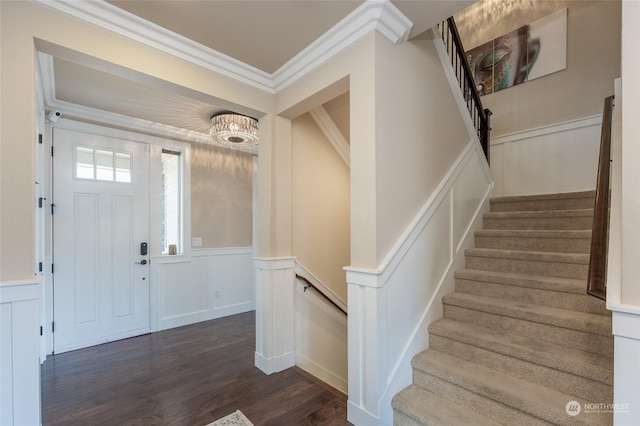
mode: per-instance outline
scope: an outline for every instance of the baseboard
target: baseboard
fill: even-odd
[[[254,352],[254,362],[256,367],[262,371],[267,375],[285,370],[291,367],[295,366],[295,352],[289,352],[278,357],[266,358],[257,352]]]
[[[58,354],[88,347],[107,343],[150,333],[152,329],[145,327],[111,335],[105,338],[95,339],[89,339],[79,342],[77,342],[72,345],[64,345],[55,348],[55,353]]]
[[[206,321],[246,312],[253,311],[255,308],[252,302],[247,302],[233,305],[195,312],[177,316],[164,318],[159,321],[159,330],[164,330],[176,327],[179,327],[199,322]]]
[[[345,379],[338,376],[305,356],[298,353],[296,356],[296,365],[308,373],[344,393],[345,395],[348,394],[348,381]]]
[[[362,426],[379,426],[379,418],[370,413],[361,407],[356,405],[352,401],[348,401],[347,412],[347,420],[351,423],[355,425]]]

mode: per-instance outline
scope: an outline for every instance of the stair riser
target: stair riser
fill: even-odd
[[[441,378],[423,371],[414,369],[413,378],[413,382],[417,385],[422,387],[437,395],[447,398],[453,401],[458,401],[459,404],[477,411],[493,419],[500,419],[500,423],[507,425],[532,426],[548,426],[548,423],[542,420],[517,409],[493,400],[477,393],[459,386]]]
[[[485,229],[522,230],[588,230],[592,229],[592,222],[593,220],[591,216],[577,216],[579,217],[561,218],[552,217],[550,218],[485,218],[483,222]]]
[[[456,291],[484,296],[488,297],[492,297],[520,302],[595,314],[608,315],[609,313],[604,303],[598,299],[585,294],[565,293],[561,292],[498,284],[460,279],[456,279]]]
[[[586,280],[588,275],[588,265],[580,263],[571,263],[544,261],[511,259],[507,258],[482,257],[467,255],[466,260],[466,268],[497,272],[516,273],[550,277],[577,279],[581,279]]]
[[[444,317],[454,320],[488,328],[493,330],[545,341],[559,345],[609,356],[613,356],[613,341],[612,337],[554,326],[495,314],[444,304]]]
[[[396,409],[394,409],[393,424],[395,426],[425,426],[424,424],[416,420]]]
[[[590,253],[590,239],[582,238],[530,238],[508,237],[480,236],[475,236],[475,248],[485,248],[507,250],[536,251],[545,252],[576,253]]]
[[[453,340],[439,335],[430,334],[430,349],[446,353],[532,382],[594,402],[613,400],[613,386],[566,372],[530,362],[465,343]]]
[[[595,203],[594,198],[576,198],[566,199],[544,200],[534,200],[503,202],[491,202],[491,212],[535,211],[562,210],[584,209],[593,208]]]

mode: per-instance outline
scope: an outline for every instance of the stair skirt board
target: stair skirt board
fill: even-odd
[[[393,397],[394,425],[532,425],[547,424],[570,425],[607,425],[613,422],[612,413],[583,412],[577,415],[567,409],[568,404],[609,403],[613,402],[613,341],[610,313],[602,301],[586,295],[586,286],[594,191],[573,193],[493,198],[490,212],[484,216],[484,229],[475,233],[476,247],[466,251],[466,269],[457,271],[455,292],[443,297],[444,318],[429,325],[429,349],[415,356],[412,362],[413,383]]]

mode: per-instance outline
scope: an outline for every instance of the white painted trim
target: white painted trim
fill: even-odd
[[[491,146],[527,139],[536,138],[542,136],[589,127],[602,125],[602,114],[600,114],[557,123],[556,123],[499,136],[492,136],[491,141]]]
[[[0,282],[0,303],[10,303],[28,300],[33,300],[40,299],[41,292],[40,287],[44,281],[44,277],[40,275],[33,279],[13,280],[4,281]]]
[[[267,92],[274,93],[271,76],[265,72],[173,32],[104,1],[79,1],[65,2],[58,0],[33,0],[37,3],[101,28],[176,57]]]
[[[310,110],[309,113],[328,140],[348,167],[350,167],[350,146],[323,106],[320,106]]]
[[[639,316],[640,319],[640,306],[617,303],[612,303],[614,302],[607,301],[606,306],[607,309],[615,313],[626,313]]]
[[[277,257],[271,258],[259,257],[255,257],[254,260],[256,268],[264,270],[293,269],[295,264],[295,257]]]
[[[339,306],[345,311],[347,311],[347,303],[344,301],[303,265],[296,259],[294,265],[294,271],[295,273],[305,277],[317,287],[330,299]]]
[[[179,327],[200,322],[207,321],[232,315],[253,311],[254,307],[252,302],[245,302],[236,304],[224,306],[222,307],[187,313],[187,314],[165,317],[160,320],[160,327],[158,331]]]
[[[117,127],[129,131],[191,143],[195,142],[207,145],[212,145],[224,149],[246,152],[258,156],[258,147],[233,147],[214,143],[208,134],[184,129],[168,125],[97,109],[64,101],[58,100],[55,95],[55,85],[53,59],[51,55],[38,52],[38,64],[43,86],[44,104],[49,110],[56,109],[61,111],[64,118],[71,119],[76,119],[98,123],[107,127]]]
[[[394,44],[406,41],[413,25],[389,0],[368,0],[337,24],[313,42],[272,74],[265,72],[148,21],[104,1],[85,1],[33,0],[38,4],[52,9],[176,57],[269,93],[275,93],[294,83],[317,68],[339,52],[352,45],[372,31],[377,31]]]
[[[111,342],[141,335],[147,334],[151,332],[151,327],[146,327],[137,329],[129,330],[125,332],[116,333],[102,338],[91,338],[68,345],[58,345],[55,350],[56,354],[62,353],[74,350],[88,347]]]
[[[627,309],[623,310],[614,310],[612,316],[612,323],[613,333],[616,338],[621,337],[640,341],[640,308],[636,306],[627,306]]]
[[[407,39],[413,24],[409,19],[405,16],[388,0],[367,0],[350,14],[273,73],[273,87],[277,93],[307,75],[334,56],[355,43],[371,32],[377,31],[389,40],[392,44],[397,44]]]
[[[436,210],[449,191],[456,179],[472,156],[474,152],[482,150],[477,140],[470,140],[461,154],[456,160],[417,214],[389,251],[377,269],[358,268],[349,266],[344,268],[347,273],[347,282],[368,287],[383,287],[409,250]],[[492,181],[491,174],[487,164],[483,162],[483,169],[488,181]]]

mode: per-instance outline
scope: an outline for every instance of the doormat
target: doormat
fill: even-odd
[[[240,410],[238,410],[226,416],[211,423],[206,426],[254,426]]]

